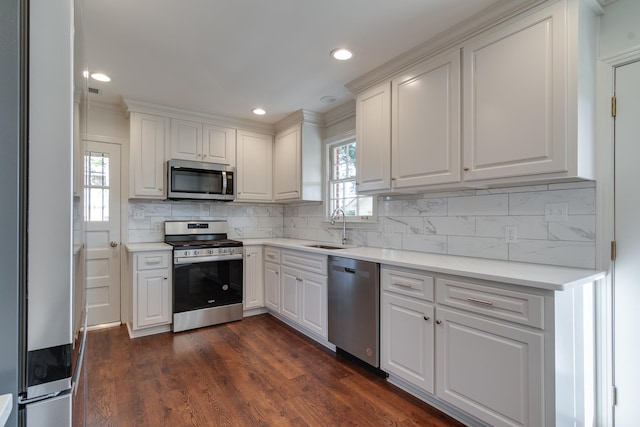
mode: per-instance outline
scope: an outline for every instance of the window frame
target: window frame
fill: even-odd
[[[355,131],[350,131],[324,140],[323,155],[324,174],[325,178],[323,181],[323,213],[323,222],[330,223],[331,207],[331,176],[332,164],[331,151],[333,147],[353,142],[357,143]],[[365,226],[377,225],[378,221],[377,208],[377,197],[374,195],[358,195],[358,197],[371,197],[372,201],[372,210],[373,214],[370,216],[345,216],[345,221],[350,224],[355,225],[361,224]]]

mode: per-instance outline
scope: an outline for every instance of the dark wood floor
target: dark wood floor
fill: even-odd
[[[130,340],[124,327],[89,332],[87,343],[87,393],[83,404],[77,401],[76,413],[86,412],[86,426],[395,426],[458,426],[462,425],[368,371],[344,356],[331,352],[268,315],[260,315],[237,322],[176,334],[167,333]]]

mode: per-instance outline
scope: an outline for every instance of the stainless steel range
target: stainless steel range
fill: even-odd
[[[173,331],[176,332],[243,319],[243,253],[242,242],[227,239],[227,221],[215,220],[217,221],[165,221],[165,242],[173,246]]]

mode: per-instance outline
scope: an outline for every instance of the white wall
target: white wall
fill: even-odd
[[[87,119],[87,133],[91,135],[112,137],[129,140],[129,122],[124,112],[120,106],[114,106],[100,103],[90,100]]]

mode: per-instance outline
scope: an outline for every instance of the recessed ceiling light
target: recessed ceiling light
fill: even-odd
[[[258,115],[265,115],[266,113],[266,111],[262,108],[258,108],[260,107],[256,108],[255,108],[252,110],[253,114]]]
[[[343,60],[347,60],[353,57],[353,53],[351,50],[344,48],[338,48],[331,51],[331,56],[335,59],[343,61]]]
[[[338,99],[337,97],[333,96],[324,96],[320,99],[322,103],[330,104],[335,103]]]
[[[108,76],[102,73],[92,73],[91,76],[94,79],[98,81],[104,82],[108,82],[112,79]]]

